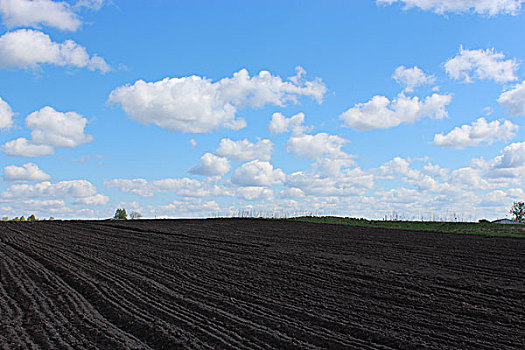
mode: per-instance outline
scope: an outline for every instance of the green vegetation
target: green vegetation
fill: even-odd
[[[494,224],[486,221],[478,223],[435,222],[415,221],[379,221],[353,218],[335,217],[328,216],[326,217],[318,217],[308,216],[306,217],[301,217],[286,219],[292,221],[312,222],[317,223],[347,225],[352,226],[381,228],[405,230],[425,231],[445,233],[466,234],[491,236],[512,237],[525,238],[525,225],[514,225]]]
[[[117,209],[115,213],[114,218],[115,219],[127,220],[127,214],[125,209],[124,208],[120,209],[121,208]]]
[[[29,221],[31,222],[40,221],[42,220],[38,218],[33,214],[29,215],[26,220],[25,216],[17,217],[10,219],[6,216],[2,217],[2,221]],[[48,220],[54,220],[54,218],[52,217]],[[43,219],[44,221],[47,219]]]

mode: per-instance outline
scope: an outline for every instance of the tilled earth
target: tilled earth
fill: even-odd
[[[236,219],[212,219],[208,220],[184,220],[0,222],[0,349],[32,348],[171,349],[182,348],[287,349],[302,348],[358,349],[420,348],[507,349],[525,348],[525,239],[499,238],[378,229],[283,221]]]

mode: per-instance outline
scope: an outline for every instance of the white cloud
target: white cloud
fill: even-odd
[[[475,79],[486,80],[492,80],[498,83],[504,83],[517,80],[516,72],[518,68],[518,64],[516,60],[511,59],[505,60],[505,56],[503,53],[495,52],[494,48],[485,50],[466,50],[461,47],[458,55],[448,60],[444,66],[446,71],[450,78],[457,80],[463,80],[466,82],[471,82]]]
[[[5,101],[0,98],[0,129],[4,129],[9,128],[13,125],[13,121],[12,117],[15,116],[10,107]]]
[[[287,118],[279,112],[275,112],[277,113],[273,113],[272,118],[269,124],[269,130],[272,135],[274,135],[292,131],[292,134],[296,135],[298,134],[302,134],[306,129],[303,124],[304,124],[305,117],[304,113],[299,113],[289,118]]]
[[[415,88],[425,85],[433,84],[436,80],[435,76],[425,74],[421,69],[416,66],[411,68],[407,68],[404,66],[399,66],[395,71],[392,77],[401,85],[405,86],[405,91],[409,92],[413,92]]]
[[[270,161],[273,147],[273,143],[267,139],[259,140],[254,144],[246,139],[235,141],[225,138],[220,141],[219,148],[215,151],[218,155],[240,161],[244,161],[257,159],[259,160]]]
[[[45,107],[32,113],[26,118],[26,125],[31,131],[32,140],[21,138],[8,142],[1,147],[6,154],[14,156],[35,157],[46,155],[54,154],[54,147],[75,147],[81,144],[92,141],[93,136],[84,134],[84,129],[87,123],[87,119],[74,112],[68,112],[64,113],[56,111],[51,107]]]
[[[58,147],[75,147],[81,144],[92,141],[93,136],[84,134],[84,129],[87,123],[87,119],[74,112],[67,112],[65,113],[59,112],[48,106],[32,113],[26,118],[26,126],[31,129],[32,143],[40,145],[43,144]]]
[[[82,7],[87,8],[93,10],[99,10],[104,4],[106,0],[78,0],[75,5],[76,8]]]
[[[11,156],[32,157],[39,157],[54,154],[54,148],[48,145],[39,145],[31,143],[30,141],[24,138],[18,138],[18,139],[6,142],[5,144],[1,146],[4,153]]]
[[[181,217],[188,217],[186,216],[194,217],[199,216],[209,217],[214,215],[220,210],[220,206],[218,205],[216,201],[205,201],[199,198],[184,198],[181,200],[176,200],[167,205],[161,206],[153,210],[159,215],[164,215],[168,214],[175,215]]]
[[[339,116],[343,122],[343,126],[360,130],[383,129],[391,128],[399,125],[403,123],[412,123],[425,117],[440,119],[448,115],[445,108],[451,101],[451,95],[441,95],[436,93],[421,100],[417,96],[413,97],[407,97],[402,93],[395,99],[391,101],[386,96],[375,96],[369,101],[365,103],[359,103]]]
[[[374,180],[373,175],[367,173],[358,168],[346,169],[337,176],[325,176],[311,172],[301,171],[287,175],[284,189],[282,194],[290,197],[295,196],[303,197],[303,195],[310,196],[326,197],[335,196],[355,196],[362,195],[374,186]]]
[[[231,179],[232,183],[241,186],[270,186],[282,183],[285,179],[285,173],[280,169],[274,169],[271,163],[264,161],[254,160],[244,164],[240,167],[236,169]]]
[[[8,166],[4,167],[3,172],[3,177],[4,181],[15,182],[25,182],[42,181],[49,180],[51,177],[39,168],[36,164],[32,163],[27,163],[20,167],[13,165]]]
[[[470,125],[465,125],[455,128],[447,134],[436,134],[434,138],[434,145],[445,147],[449,147],[458,149],[462,149],[469,146],[476,146],[482,143],[491,144],[497,141],[507,141],[513,138],[518,130],[519,126],[509,121],[501,121],[496,120],[488,123],[485,118],[480,118]]]
[[[202,156],[200,160],[200,164],[193,167],[189,170],[190,173],[200,175],[208,176],[212,176],[223,175],[230,171],[231,167],[228,159],[223,157],[219,157],[211,153],[207,153]]]
[[[521,5],[525,0],[375,0],[379,4],[383,4],[388,5],[399,2],[403,3],[406,9],[417,7],[423,10],[429,10],[442,15],[448,13],[458,13],[471,12],[484,15],[493,16],[500,14],[504,14],[517,15],[521,9]]]
[[[408,189],[403,187],[392,189],[388,191],[376,192],[375,195],[382,201],[389,204],[396,203],[401,203],[406,204],[415,203],[419,201],[421,197],[420,191],[412,189]]]
[[[269,200],[273,199],[273,191],[269,188],[258,186],[247,186],[243,187],[238,187],[235,191],[236,197],[246,200],[251,201],[262,201]]]
[[[109,201],[109,197],[106,196],[101,194],[95,194],[95,195],[87,197],[80,198],[76,200],[75,201],[74,203],[78,205],[97,206],[101,206],[106,205]]]
[[[176,78],[168,78],[155,82],[136,81],[133,85],[122,86],[112,91],[109,97],[110,102],[120,104],[129,117],[144,124],[152,123],[165,129],[196,133],[207,132],[222,127],[236,130],[245,127],[246,123],[243,119],[236,116],[238,109],[246,107],[262,107],[269,104],[283,106],[290,102],[296,103],[301,95],[316,99],[320,103],[326,91],[325,87],[321,80],[305,81],[300,76],[285,82],[281,77],[272,75],[269,71],[261,71],[258,75],[251,77],[245,68],[234,74],[232,78],[224,78],[214,83],[205,77],[195,76]]]
[[[317,133],[319,134],[311,135],[291,136],[287,144],[286,150],[290,153],[292,153],[299,157],[304,157],[310,159],[317,159],[321,157],[338,158],[346,158],[348,155],[340,149],[347,143],[347,140],[339,136],[325,133]]]
[[[34,185],[28,184],[17,184],[10,186],[7,190],[0,194],[0,199],[20,200],[18,199],[31,198],[29,199],[47,197],[63,199],[66,198],[80,198],[93,196],[97,193],[95,186],[88,181],[84,180],[72,180],[70,181],[63,181],[53,184],[49,181],[45,181]]]
[[[499,98],[498,101],[500,104],[508,109],[508,115],[513,116],[525,116],[525,81],[521,82],[523,83],[517,85],[511,89],[502,93]]]
[[[42,25],[53,27],[63,30],[75,31],[80,27],[82,23],[67,2],[62,1],[40,0],[2,0],[0,3],[0,12],[3,24],[8,27],[38,27]]]
[[[492,162],[491,166],[496,169],[504,169],[521,168],[525,167],[525,142],[518,143],[513,143],[505,147],[501,155],[496,157]]]
[[[145,197],[153,196],[156,193],[174,193],[181,196],[188,197],[201,197],[218,196],[231,195],[224,187],[219,186],[215,183],[217,179],[211,178],[200,181],[195,179],[185,178],[168,178],[159,180],[151,181],[140,179],[114,179],[104,181],[104,185],[109,188],[118,188],[121,192],[128,193],[133,193]]]
[[[42,64],[49,64],[69,67],[86,68],[92,71],[98,70],[103,73],[107,72],[111,69],[104,59],[96,55],[90,57],[85,48],[70,40],[60,43],[53,42],[49,36],[39,31],[28,29],[22,29],[6,33],[0,37],[0,68],[29,68],[36,69]]]

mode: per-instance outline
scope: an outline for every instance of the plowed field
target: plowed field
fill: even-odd
[[[30,348],[173,349],[179,348],[290,349],[298,348],[367,349],[409,348],[513,349],[525,347],[525,239],[501,238],[364,228],[296,222],[234,219],[217,220],[182,220],[14,222],[0,223],[0,349]]]

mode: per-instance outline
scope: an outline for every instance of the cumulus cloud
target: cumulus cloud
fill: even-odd
[[[433,176],[420,170],[411,168],[410,163],[414,160],[396,157],[395,158],[372,171],[378,178],[389,179],[394,180],[397,175],[401,175],[404,182],[414,186],[420,191],[426,191],[436,193],[450,190],[450,186],[448,184],[440,182]]]
[[[518,130],[519,126],[509,121],[500,121],[496,120],[488,123],[485,118],[480,118],[469,125],[465,125],[455,128],[447,134],[436,134],[434,138],[434,145],[445,147],[449,147],[458,149],[462,149],[469,146],[476,146],[483,143],[487,144],[491,144],[498,141],[507,141],[513,138]]]
[[[525,0],[376,0],[377,4],[388,5],[399,2],[405,5],[405,9],[410,9],[416,7],[425,10],[431,11],[435,13],[443,15],[447,13],[467,13],[471,12],[484,15],[493,16],[500,14],[516,15],[520,12],[522,4]]]
[[[189,171],[190,173],[200,175],[208,176],[212,176],[223,175],[230,171],[231,167],[230,163],[228,159],[223,157],[219,157],[211,153],[207,153],[202,156],[200,160],[200,164],[193,167]]]
[[[442,95],[436,93],[421,100],[417,96],[411,97],[407,97],[402,93],[396,98],[391,101],[386,96],[375,96],[369,101],[365,103],[359,103],[340,115],[344,127],[349,127],[360,130],[383,129],[391,128],[399,125],[403,123],[412,123],[423,118],[428,117],[436,119],[440,119],[448,115],[445,108],[451,101],[451,95]]]
[[[399,66],[395,71],[392,77],[401,85],[405,86],[405,91],[409,92],[413,92],[415,88],[425,85],[433,84],[436,80],[435,76],[425,74],[421,69],[416,66],[411,68],[407,68],[404,66]]]
[[[220,209],[220,207],[216,201],[206,201],[199,198],[182,198],[184,199],[174,201],[166,205],[158,207],[155,211],[161,215],[165,214],[180,216],[184,217],[188,216],[192,217],[199,216],[208,216],[215,215]]]
[[[505,60],[505,55],[499,52],[495,52],[494,48],[483,50],[467,50],[461,47],[460,53],[446,62],[444,66],[446,71],[450,78],[457,80],[462,80],[466,82],[471,82],[475,79],[484,80],[492,80],[498,83],[504,83],[517,80],[516,72],[519,66],[516,60],[512,59]]]
[[[246,186],[242,187],[238,187],[235,191],[235,197],[250,201],[258,201],[273,200],[273,191],[267,187],[255,186]]]
[[[274,169],[271,163],[264,161],[254,160],[244,164],[240,167],[236,169],[231,179],[232,183],[241,186],[270,186],[282,183],[285,179],[285,173],[280,169]]]
[[[224,137],[220,142],[219,146],[215,152],[220,156],[227,157],[235,160],[242,161],[252,160],[256,159],[266,161],[270,161],[273,147],[273,143],[269,139],[258,140],[255,144],[246,139],[235,141]]]
[[[287,144],[287,151],[294,154],[299,157],[304,157],[308,159],[317,159],[321,157],[336,158],[346,158],[348,155],[340,149],[347,143],[347,140],[339,136],[325,133],[319,133],[314,135],[309,135],[291,136]]]
[[[373,175],[365,172],[358,168],[346,169],[337,176],[325,176],[313,172],[305,171],[296,172],[286,176],[285,187],[281,195],[289,197],[317,196],[319,197],[342,196],[355,196],[362,195],[374,186],[374,179]]]
[[[8,166],[4,167],[3,172],[3,177],[4,181],[13,182],[24,182],[43,181],[48,180],[52,177],[46,173],[39,168],[36,164],[32,163],[27,163],[20,167],[13,165]]]
[[[302,134],[306,129],[303,124],[304,124],[305,117],[304,113],[299,113],[287,119],[283,114],[277,112],[272,114],[272,118],[270,122],[268,127],[271,134],[274,135],[283,133],[291,131],[293,135],[294,134]]]
[[[54,147],[47,145],[40,145],[31,143],[30,141],[24,138],[19,138],[14,140],[6,142],[5,144],[1,146],[4,153],[10,156],[33,157],[39,157],[54,154]]]
[[[508,115],[513,116],[525,116],[525,80],[511,89],[502,93],[499,98],[498,101],[502,106],[508,108]]]
[[[114,179],[104,181],[104,185],[109,188],[118,188],[121,192],[128,193],[133,193],[145,197],[153,196],[156,193],[174,193],[181,196],[188,197],[205,197],[230,195],[223,186],[217,186],[215,178],[209,178],[203,181],[187,178],[168,178],[159,180],[149,181],[145,179],[137,178],[139,179]]]
[[[95,194],[95,195],[87,197],[79,198],[73,202],[77,205],[97,206],[101,206],[106,205],[109,201],[109,197],[106,196],[101,194]]]
[[[63,113],[55,110],[51,107],[47,106],[30,114],[26,119],[26,126],[31,129],[32,142],[35,144],[43,144],[58,147],[75,147],[81,144],[92,141],[93,136],[84,134],[84,129],[87,123],[87,119],[83,117],[79,114],[74,112],[67,112]]]
[[[2,0],[0,3],[0,14],[4,25],[8,27],[38,27],[42,25],[57,28],[61,30],[67,30],[74,31],[78,29],[82,23],[74,12],[71,6],[66,2],[62,1],[40,0]]]
[[[306,81],[299,75],[287,81],[266,71],[262,71],[257,75],[251,77],[245,68],[230,77],[214,82],[205,77],[195,76],[176,78],[167,78],[154,82],[137,81],[132,85],[121,86],[111,92],[109,102],[120,104],[129,117],[144,124],[153,124],[166,129],[194,133],[207,132],[222,127],[236,130],[246,126],[245,120],[237,117],[237,110],[247,107],[259,108],[269,104],[280,106],[285,106],[288,102],[297,103],[300,96],[312,97],[320,103],[327,89],[320,79]]]
[[[4,129],[9,128],[13,125],[13,121],[12,117],[15,116],[10,107],[5,101],[0,98],[0,129]]]
[[[87,119],[74,112],[59,112],[48,106],[32,113],[26,117],[26,126],[33,131],[31,133],[32,139],[19,138],[8,142],[1,147],[6,154],[14,156],[35,157],[54,154],[54,147],[75,147],[81,144],[92,141],[93,137],[84,133],[84,129],[87,123]]]
[[[49,36],[39,31],[28,29],[20,29],[18,30],[6,33],[0,37],[0,68],[21,68],[25,69],[30,68],[35,69],[44,64],[50,64],[60,66],[82,68],[86,68],[92,71],[98,70],[103,73],[107,72],[111,69],[104,59],[96,55],[90,56],[84,47],[71,40],[67,40],[62,43],[53,42]]]
[[[502,169],[521,168],[525,167],[525,142],[521,142],[517,143],[513,143],[505,147],[501,155],[496,157],[491,164],[492,167],[498,169]]]
[[[95,195],[97,191],[95,186],[86,180],[73,180],[69,181],[62,181],[57,183],[53,183],[46,181],[35,184],[17,184],[10,186],[7,190],[0,194],[0,199],[7,199],[14,200],[28,198],[30,199],[47,197],[63,199],[64,198],[78,198],[89,197]]]

